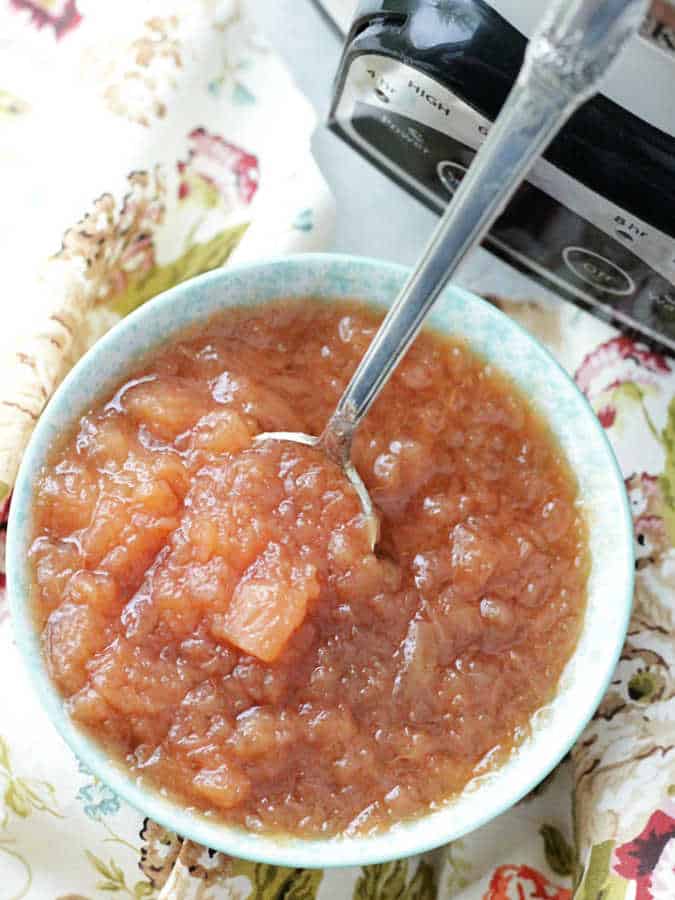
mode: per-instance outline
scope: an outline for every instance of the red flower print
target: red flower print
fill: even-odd
[[[608,429],[615,425],[617,418],[627,402],[641,406],[645,417],[649,416],[644,397],[655,390],[672,390],[672,367],[668,359],[626,336],[620,336],[603,343],[585,357],[575,374],[575,381],[593,406],[603,427]],[[670,384],[664,384],[664,379],[669,379]]]
[[[5,527],[8,520],[9,512],[10,501],[10,497],[7,497],[4,501],[0,501],[0,528]]]
[[[42,29],[45,25],[53,28],[57,40],[64,36],[67,32],[75,28],[81,21],[82,17],[76,6],[76,0],[59,0],[55,2],[48,0],[10,0],[10,5],[17,10],[25,10],[29,12],[31,22],[38,29]]]
[[[614,423],[616,416],[616,409],[609,404],[598,411],[597,415],[603,428],[610,428]]]
[[[666,357],[652,351],[644,345],[625,336],[619,336],[604,343],[586,356],[575,374],[575,381],[584,394],[588,394],[596,376],[621,361],[631,363],[649,372],[657,374],[667,374],[672,371],[671,366]],[[624,380],[637,380],[633,378]]]
[[[614,866],[615,872],[625,878],[636,882],[635,900],[653,900],[652,885],[652,874],[664,850],[671,839],[675,838],[675,819],[663,811],[656,811],[651,816],[642,832],[631,841],[616,848],[615,853],[616,862]]]
[[[179,199],[185,199],[191,192],[191,177],[197,177],[216,189],[221,196],[233,204],[249,205],[257,190],[259,182],[259,173],[258,160],[256,156],[227,141],[219,135],[211,134],[201,127],[192,131],[189,136],[190,144],[189,156],[187,162],[182,161],[178,162],[178,170],[181,176],[178,192]]]
[[[525,865],[502,865],[495,870],[483,900],[572,900],[572,890],[554,885],[541,873],[532,867]]]

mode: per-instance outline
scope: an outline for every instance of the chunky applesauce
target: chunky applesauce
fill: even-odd
[[[311,447],[251,440],[263,430],[320,432],[380,321],[378,314],[361,305],[292,301],[255,309],[231,310],[155,353],[109,397],[94,406],[54,451],[36,486],[35,540],[32,549],[37,617],[46,662],[73,718],[144,781],[209,814],[258,830],[321,834],[371,829],[419,813],[459,792],[472,776],[497,765],[526,732],[533,713],[550,699],[578,636],[584,609],[588,556],[575,480],[548,429],[518,389],[458,341],[423,332],[357,433],[353,456],[379,512],[382,533],[374,553],[357,497],[339,469]]]

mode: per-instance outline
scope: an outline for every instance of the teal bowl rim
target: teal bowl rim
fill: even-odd
[[[439,804],[439,808],[375,834],[306,839],[276,834],[257,834],[235,826],[225,825],[188,809],[154,789],[141,786],[122,765],[109,759],[93,740],[73,724],[43,662],[30,604],[30,579],[26,556],[31,534],[30,512],[33,480],[47,453],[64,401],[97,362],[131,335],[136,326],[202,289],[242,277],[251,279],[278,271],[344,270],[345,279],[350,271],[390,277],[392,283],[406,278],[407,268],[376,259],[335,254],[319,253],[267,259],[218,269],[189,280],[153,298],[114,327],[87,352],[66,377],[44,410],[22,459],[13,494],[8,527],[6,555],[7,587],[16,641],[42,705],[65,742],[82,762],[99,778],[138,811],[188,839],[244,859],[294,867],[327,868],[378,863],[425,852],[467,834],[509,809],[541,782],[570,749],[600,704],[620,655],[629,622],[634,584],[633,526],[623,477],[604,429],[570,377],[548,351],[521,326],[482,299],[450,284],[440,297],[473,306],[500,330],[530,344],[531,348],[558,378],[559,388],[573,396],[577,413],[585,419],[584,426],[606,457],[607,475],[620,509],[616,526],[622,540],[617,555],[624,569],[616,579],[625,586],[619,599],[615,598],[612,646],[603,648],[601,662],[595,661],[597,679],[563,728],[557,747],[547,746],[546,733],[552,726],[556,699],[541,711],[542,721],[534,724],[534,735],[494,772],[476,778],[457,800]],[[537,753],[537,764],[527,768],[519,779],[507,778],[513,761],[524,749]],[[476,810],[457,825],[457,814],[466,795]],[[486,802],[497,784],[500,801],[487,808],[480,808],[481,793]],[[150,350],[186,326],[182,324],[148,343]],[[71,420],[84,411],[85,403],[69,411]],[[118,370],[117,379],[135,365],[131,360]],[[358,297],[357,290],[343,294],[347,297]],[[594,635],[606,644],[606,633]],[[565,672],[576,662],[576,650]],[[563,693],[564,672],[558,691]],[[278,298],[290,295],[280,290]]]

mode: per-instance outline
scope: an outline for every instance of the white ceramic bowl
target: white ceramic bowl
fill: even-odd
[[[359,298],[382,308],[391,303],[404,280],[406,270],[384,262],[318,253],[218,270],[185,283],[152,300],[122,322],[94,346],[67,377],[43,413],[22,462],[13,497],[7,544],[8,587],[17,640],[45,709],[72,750],[104,782],[143,813],[188,838],[239,857],[295,867],[323,867],[374,863],[422,852],[462,836],[504,811],[535,787],[565,755],[598,706],[616,664],[626,632],[633,587],[633,551],[632,530],[623,481],[603,431],[585,399],[550,355],[530,336],[494,307],[466,292],[449,286],[428,320],[439,331],[464,337],[474,350],[512,377],[549,423],[578,478],[581,500],[588,520],[591,556],[587,610],[577,649],[565,669],[553,702],[534,716],[532,734],[499,769],[472,781],[460,796],[432,812],[373,835],[313,839],[257,834],[187,811],[179,803],[145,787],[72,723],[45,667],[31,607],[31,571],[26,559],[32,533],[33,486],[54,440],[98,398],[111,391],[144,352],[228,306],[262,304],[278,298],[311,297],[324,304],[339,298]]]

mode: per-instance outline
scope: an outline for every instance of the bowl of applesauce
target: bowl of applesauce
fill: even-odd
[[[378,261],[318,253],[233,267],[193,279],[148,302],[101,339],[73,369],[46,407],[25,454],[13,496],[7,543],[8,590],[18,643],[46,711],[75,754],[106,784],[140,811],[187,838],[236,856],[290,866],[335,866],[374,863],[427,850],[466,834],[509,807],[537,785],[563,757],[594,712],[608,684],[624,639],[632,595],[632,532],[622,477],[601,426],[570,378],[532,337],[490,304],[456,287],[447,287],[424,329],[359,428],[352,455],[380,518],[380,537],[373,550],[356,493],[339,469],[312,447],[252,440],[262,432],[285,430],[318,434],[406,277],[405,269]]]

